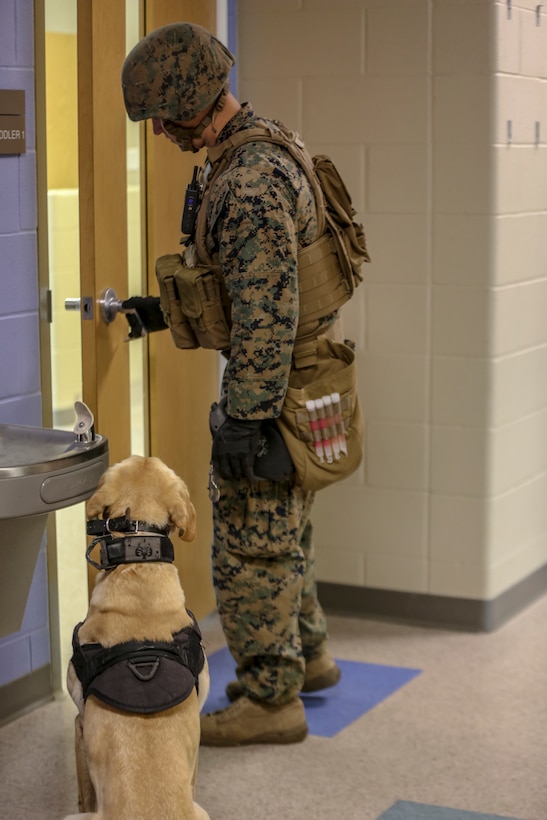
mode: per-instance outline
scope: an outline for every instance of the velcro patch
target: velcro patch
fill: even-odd
[[[176,660],[151,655],[134,661],[126,660],[106,669],[93,680],[87,690],[87,695],[93,695],[109,705],[123,711],[134,713],[147,714],[164,711],[184,701],[191,693],[195,686],[195,678],[191,671]]]

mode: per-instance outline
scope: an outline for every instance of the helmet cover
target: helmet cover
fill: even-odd
[[[122,87],[125,105],[129,118],[134,121],[153,118],[181,121],[191,120],[215,101],[227,84],[229,72],[235,61],[233,56],[217,38],[204,28],[196,24],[180,22],[164,26],[150,33],[137,43],[127,56],[122,66]]]

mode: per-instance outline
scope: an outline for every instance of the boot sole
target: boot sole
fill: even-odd
[[[265,733],[246,740],[241,740],[235,741],[228,738],[215,738],[208,741],[201,738],[201,745],[211,747],[234,747],[259,744],[281,745],[295,743],[303,741],[308,736],[308,728],[305,726],[288,732],[280,733]]]
[[[305,681],[301,691],[305,693],[313,692],[333,687],[338,683],[341,677],[341,670],[337,666],[323,674],[308,681]]]

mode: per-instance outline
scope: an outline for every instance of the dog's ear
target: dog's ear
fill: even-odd
[[[104,490],[105,478],[105,474],[104,472],[99,481],[96,491],[88,500],[86,504],[86,514],[88,519],[96,518],[103,514],[107,506]]]
[[[180,478],[176,486],[173,491],[173,496],[169,504],[169,516],[171,521],[178,529],[179,537],[186,541],[193,541],[196,536],[196,511],[190,499],[189,493],[185,483]]]

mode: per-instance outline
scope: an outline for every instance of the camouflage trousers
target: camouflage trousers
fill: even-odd
[[[314,494],[300,489],[290,482],[234,482],[219,480],[220,498],[213,506],[214,530],[212,564],[218,610],[228,647],[237,664],[237,675],[245,690],[253,697],[278,704],[291,700],[303,687],[306,662],[323,653],[327,639],[326,618],[317,598],[315,564],[310,516]]]

